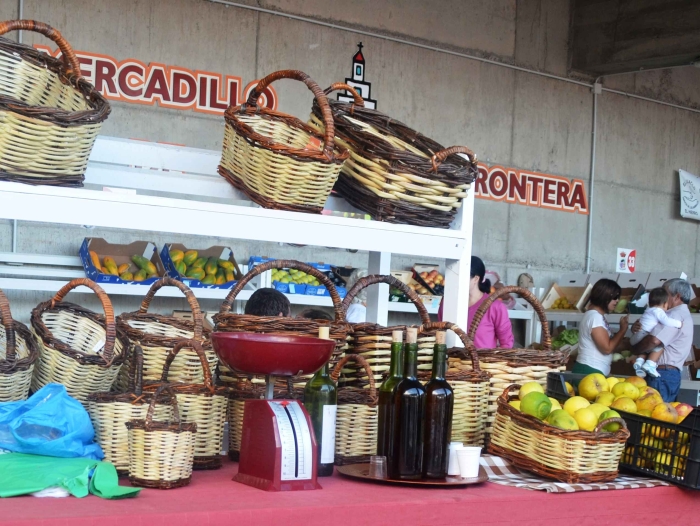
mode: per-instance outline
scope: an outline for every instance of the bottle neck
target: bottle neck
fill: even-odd
[[[391,345],[390,376],[395,377],[401,377],[402,373],[404,353],[404,344],[400,342],[396,342]]]
[[[433,355],[432,372],[431,379],[444,379],[446,373],[447,367],[447,362],[446,358],[447,350],[446,345],[442,345],[436,344],[434,348]]]
[[[410,344],[406,344],[405,351],[405,363],[404,376],[408,378],[415,378],[417,371],[417,357],[418,347],[417,343],[412,343]]]

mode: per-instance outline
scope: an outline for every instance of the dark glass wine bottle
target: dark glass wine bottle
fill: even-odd
[[[454,401],[454,391],[445,378],[447,364],[446,359],[447,348],[445,342],[445,331],[438,331],[436,335],[436,343],[434,347],[431,379],[425,386],[426,398],[423,465],[423,477],[434,479],[446,478],[447,474],[449,458],[448,445],[449,447]]]
[[[337,386],[330,376],[328,362],[307,382],[304,391],[304,405],[312,422],[317,444],[317,476],[329,476],[333,474],[337,404]],[[329,339],[329,327],[319,327],[319,338]]]
[[[404,349],[403,338],[403,331],[397,330],[392,332],[391,357],[389,375],[384,381],[379,388],[378,405],[378,425],[377,448],[377,455],[386,457],[388,463],[394,460],[395,456],[394,449],[394,439],[395,418],[394,395],[397,387],[403,376],[403,353]]]
[[[407,341],[405,347],[405,358],[404,377],[398,384],[394,397],[394,404],[396,413],[395,440],[395,458],[393,464],[389,464],[389,478],[408,480],[420,479],[422,475],[423,445],[424,432],[423,427],[425,403],[425,389],[416,377],[417,369],[417,328],[408,328],[407,333]]]

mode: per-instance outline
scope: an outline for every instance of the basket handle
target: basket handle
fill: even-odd
[[[202,341],[202,331],[203,317],[197,300],[190,288],[183,283],[170,277],[164,277],[153,283],[147,294],[142,301],[138,314],[145,314],[148,310],[150,304],[158,290],[165,286],[172,286],[178,288],[185,296],[190,306],[194,319],[194,339],[198,341]]]
[[[599,423],[593,431],[598,436],[602,431],[603,427],[610,423],[619,423],[625,430],[629,430],[628,429],[627,425],[624,419],[618,417],[614,417],[603,420]]]
[[[61,302],[70,291],[80,286],[84,286],[93,290],[102,304],[105,316],[105,322],[106,338],[103,353],[103,357],[107,366],[111,365],[114,357],[113,353],[116,337],[116,328],[113,307],[106,293],[101,287],[91,280],[87,278],[78,278],[69,282],[59,290],[51,301],[51,308],[55,308],[56,304]]]
[[[5,329],[6,347],[5,359],[9,362],[13,362],[16,358],[16,339],[13,320],[8,299],[2,290],[0,290],[0,315],[2,323]]]
[[[346,313],[354,298],[360,291],[369,286],[376,284],[385,283],[400,289],[407,296],[417,309],[423,324],[427,324],[431,322],[429,314],[424,305],[416,293],[412,289],[396,278],[390,275],[370,275],[359,279],[347,293],[342,304],[344,312]]]
[[[169,369],[180,350],[186,347],[191,347],[197,355],[202,366],[204,378],[204,385],[211,393],[215,392],[210,369],[204,350],[200,342],[193,340],[180,340],[169,353],[165,361],[161,377],[161,382],[168,382]]]
[[[0,36],[14,30],[23,30],[34,31],[39,33],[54,41],[62,52],[62,56],[66,69],[66,76],[74,75],[81,79],[80,66],[77,56],[70,45],[61,34],[60,32],[47,24],[32,20],[12,20],[0,23]]]
[[[551,351],[551,337],[545,312],[541,304],[533,294],[526,289],[515,286],[507,286],[499,289],[493,293],[480,305],[475,314],[468,333],[469,338],[473,341],[479,324],[486,312],[493,302],[503,296],[513,293],[518,294],[532,306],[537,314],[542,327],[542,345],[544,351]]]
[[[374,375],[369,364],[363,356],[356,354],[346,354],[335,366],[330,375],[333,381],[337,383],[342,370],[343,366],[350,361],[354,361],[364,368],[368,376],[370,396],[373,405],[377,403],[378,399],[374,377]]]
[[[328,160],[334,160],[334,137],[335,133],[334,124],[330,107],[326,96],[320,86],[304,72],[297,70],[281,70],[270,74],[260,80],[256,86],[251,92],[247,101],[241,108],[242,111],[247,107],[258,107],[257,103],[258,99],[270,84],[280,79],[292,79],[304,82],[311,91],[318,102],[322,115],[325,128],[323,150],[324,154]]]
[[[324,94],[328,95],[334,91],[345,90],[349,92],[353,98],[354,102],[353,104],[364,108],[364,100],[360,94],[351,86],[345,83],[338,82],[333,84],[324,90]]]
[[[432,171],[437,172],[439,165],[449,156],[453,154],[459,153],[463,153],[467,155],[469,159],[469,161],[473,164],[477,162],[477,158],[475,153],[470,149],[466,147],[462,146],[453,146],[444,149],[434,154],[431,159],[432,165]]]
[[[169,395],[172,409],[172,419],[181,426],[182,424],[180,418],[176,396],[169,383],[159,385],[149,404],[145,421],[145,428],[149,429],[153,422],[153,415],[155,411],[156,403],[162,393],[167,390]]]
[[[336,322],[341,322],[345,320],[345,314],[340,297],[334,284],[327,276],[311,266],[301,262],[293,260],[273,260],[256,266],[251,270],[237,282],[236,286],[231,289],[221,306],[220,310],[220,314],[224,314],[230,311],[232,304],[236,297],[243,289],[245,285],[255,277],[265,272],[274,268],[294,268],[302,271],[315,277],[328,289],[334,308]]]
[[[136,345],[133,350],[134,354],[130,366],[130,374],[129,391],[139,396],[142,394],[143,388],[143,351],[140,345]]]
[[[458,336],[464,345],[464,348],[470,353],[472,364],[472,370],[477,373],[481,372],[477,351],[471,338],[456,324],[449,322],[431,322],[423,325],[419,329],[419,333],[437,330],[450,330]]]

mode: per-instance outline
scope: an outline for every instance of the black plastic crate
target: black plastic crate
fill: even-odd
[[[567,372],[549,372],[547,375],[547,387],[546,392],[547,396],[554,398],[561,402],[569,398],[569,395],[566,389],[565,382],[568,382],[576,388],[581,379],[587,375]]]

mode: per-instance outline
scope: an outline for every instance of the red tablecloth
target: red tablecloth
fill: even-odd
[[[540,526],[550,524],[584,526],[624,525],[689,526],[700,522],[700,492],[670,487],[629,490],[584,492],[569,494],[550,494],[487,483],[478,486],[450,489],[426,489],[380,485],[345,479],[338,475],[320,479],[324,489],[316,491],[268,493],[231,481],[238,465],[227,461],[222,470],[207,472],[195,472],[190,486],[168,491],[144,489],[137,498],[110,502],[93,496],[82,499],[20,497],[0,500],[0,525],[23,525],[80,526],[96,524],[103,526],[177,526],[182,525],[327,526],[331,525],[376,526],[401,524],[406,526],[495,525]]]

